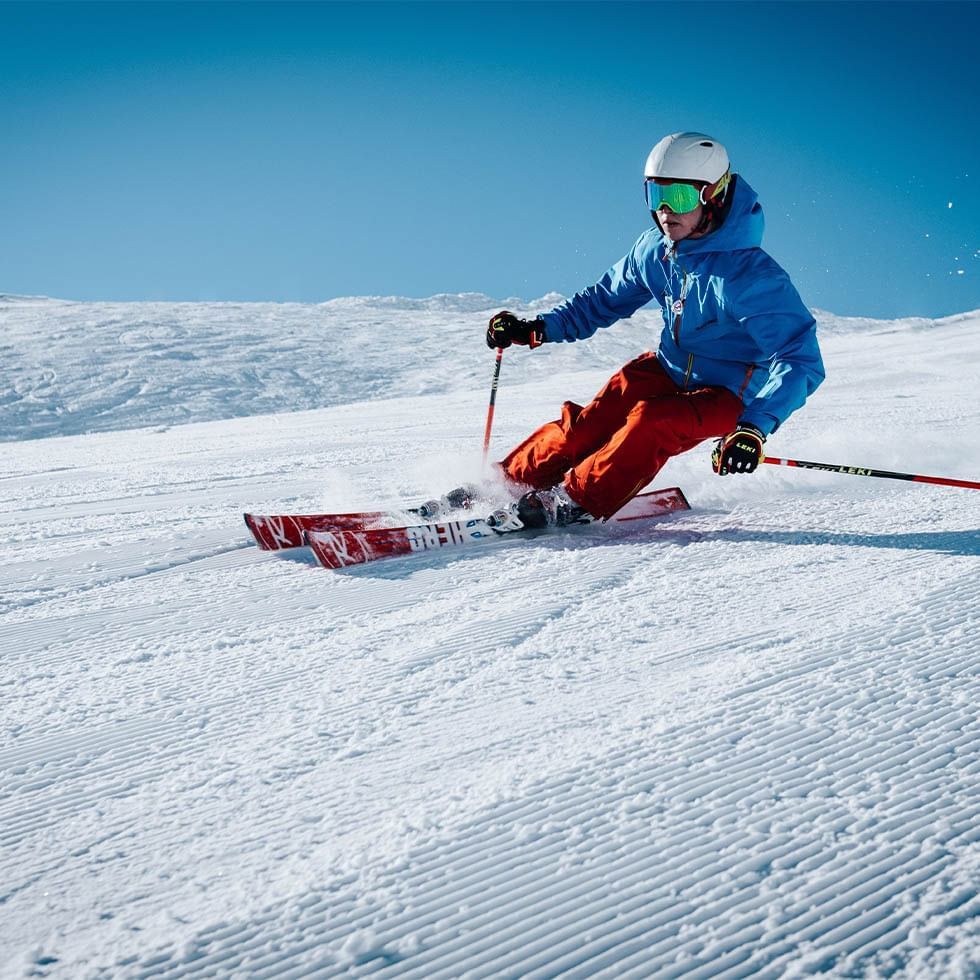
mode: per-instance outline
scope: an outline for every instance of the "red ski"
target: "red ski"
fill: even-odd
[[[335,527],[328,529],[306,531],[305,538],[321,566],[328,568],[340,568],[386,558],[412,554],[449,547],[457,547],[494,541],[507,536],[497,531],[483,519],[475,518],[437,522],[412,526],[380,528],[342,529]],[[690,505],[679,488],[669,488],[636,496],[610,520],[617,522],[653,518],[679,510],[689,509]]]
[[[303,534],[307,531],[340,530],[359,530],[378,526],[395,519],[391,511],[365,511],[346,513],[299,515],[259,515],[244,513],[244,520],[260,549],[273,551],[304,546]]]

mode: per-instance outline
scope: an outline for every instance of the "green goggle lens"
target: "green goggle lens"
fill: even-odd
[[[658,184],[652,179],[646,179],[645,184],[646,199],[650,210],[655,211],[665,205],[678,215],[694,211],[701,203],[701,188],[692,184],[679,182],[664,184]]]

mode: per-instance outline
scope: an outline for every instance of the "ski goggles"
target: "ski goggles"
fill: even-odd
[[[664,183],[661,178],[647,178],[644,184],[647,203],[652,212],[664,206],[670,208],[674,213],[681,214],[692,212],[701,204],[705,204],[725,191],[731,179],[730,172],[726,172],[720,179],[712,184],[694,184],[689,182],[675,181]]]
[[[645,195],[648,206],[651,211],[656,211],[665,206],[677,214],[684,214],[694,211],[702,202],[701,196],[703,187],[688,183],[680,182],[675,182],[667,184],[657,183],[655,178],[647,178],[645,182]]]

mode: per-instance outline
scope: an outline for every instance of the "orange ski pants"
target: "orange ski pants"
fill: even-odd
[[[688,450],[707,438],[725,435],[734,429],[744,406],[736,395],[722,387],[705,387],[689,391],[679,388],[662,369],[654,353],[645,353],[622,367],[585,408],[571,402],[564,402],[560,419],[547,423],[518,445],[500,464],[507,478],[540,490],[563,482],[568,495],[595,517],[609,518],[649,483],[670,457]]]

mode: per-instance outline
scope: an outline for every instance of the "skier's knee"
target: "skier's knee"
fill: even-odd
[[[575,422],[582,411],[582,406],[570,401],[565,401],[562,406],[561,415],[561,424],[566,433]]]

